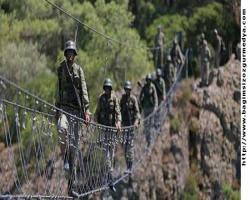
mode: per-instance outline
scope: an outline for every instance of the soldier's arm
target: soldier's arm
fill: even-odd
[[[94,120],[99,123],[98,118],[100,111],[100,96],[97,101],[97,105],[94,115]]]
[[[163,98],[165,101],[166,97],[166,89],[165,82],[162,78],[163,88]]]
[[[138,102],[135,96],[134,99],[135,104],[134,102],[135,109],[134,107],[135,111],[135,124],[139,124],[140,118],[141,118],[139,108]]]
[[[61,103],[60,92],[61,92],[60,90],[60,86],[58,85],[62,83],[58,83],[60,82],[59,74],[60,76],[59,71],[59,67],[57,70],[57,81],[56,86],[55,101],[55,106],[59,108],[61,108]],[[60,113],[57,109],[55,117],[56,119],[57,120],[58,120]]]
[[[120,122],[121,124],[121,114],[120,108],[119,104],[120,106],[118,98],[115,97],[115,107],[116,119],[116,123]]]
[[[158,98],[155,86],[153,85],[152,84],[153,89],[154,101],[154,110],[156,110],[158,106]]]
[[[81,79],[82,93],[82,97],[83,105],[85,109],[85,112],[89,112],[89,100],[87,88],[85,78],[84,73],[81,67],[80,68],[80,75]]]

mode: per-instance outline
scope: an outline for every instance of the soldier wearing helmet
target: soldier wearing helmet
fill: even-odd
[[[175,38],[173,42],[173,46],[172,46],[170,54],[171,54],[172,61],[176,69],[180,69],[179,68],[183,63],[184,65],[184,57],[181,50],[180,46],[179,46],[177,38]]]
[[[95,121],[100,124],[107,126],[116,127],[119,131],[121,128],[121,115],[119,103],[118,99],[114,93],[112,91],[112,82],[110,78],[106,78],[103,84],[103,88],[104,92],[99,96],[95,113]],[[108,172],[110,184],[111,189],[114,189],[113,185],[111,184],[112,180],[113,163],[114,151],[114,141],[110,141],[109,142],[110,138],[115,138],[111,135],[115,133],[105,130],[104,129],[103,134],[105,139],[104,144],[105,142],[105,153],[104,151],[106,165],[108,168]]]
[[[162,77],[162,73],[161,69],[158,68],[156,71],[156,80],[155,78],[154,83],[156,90],[158,98],[158,104],[160,105],[161,102],[166,99],[166,89],[164,79]]]
[[[64,52],[65,60],[61,62],[57,70],[58,78],[56,97],[56,101],[55,103],[56,107],[61,109],[66,112],[76,116],[84,119],[85,123],[89,123],[90,118],[89,115],[89,102],[88,93],[86,85],[84,73],[82,69],[79,65],[75,63],[75,57],[77,53],[75,42],[71,41],[66,42]],[[62,112],[57,111],[56,117],[58,120],[58,127],[57,125],[60,140],[61,148],[61,155],[64,160],[64,169],[71,174],[69,176],[68,192],[71,194],[74,188],[74,184],[76,176],[75,172],[76,162],[76,152],[79,142],[79,132],[81,124],[77,123],[76,119],[72,118],[68,115]],[[70,144],[74,144],[74,148]]]
[[[205,33],[204,35],[203,31],[198,39],[197,45],[198,51],[197,50],[198,54],[198,62],[200,66],[202,65],[201,60],[201,51],[203,47],[204,41],[206,41],[205,37]]]
[[[165,83],[166,91],[168,91],[175,80],[176,71],[175,67],[172,62],[171,56],[169,55],[168,54],[165,65],[163,69],[164,79]]]
[[[224,55],[225,50],[225,46],[224,42],[222,38],[219,34],[217,30],[218,29],[214,29],[214,33],[215,43],[214,42],[215,55],[214,62],[215,68],[218,68],[220,66],[222,58],[223,53]]]
[[[144,118],[147,118],[152,112],[156,111],[156,110],[158,106],[158,99],[156,89],[153,83],[152,82],[152,78],[151,74],[148,74],[146,77],[146,82],[141,90],[139,99],[141,108],[143,113]],[[151,134],[149,130],[151,125],[149,120],[148,119],[144,121],[144,132],[148,146],[150,146],[151,142]]]
[[[140,119],[140,114],[139,109],[138,102],[135,96],[131,94],[132,86],[130,81],[125,81],[124,86],[125,93],[122,96],[120,101],[120,105],[122,118],[122,126],[129,126],[133,125],[136,127],[138,127]],[[127,172],[130,172],[132,168],[133,160],[134,157],[133,152],[133,146],[134,146],[133,142],[134,132],[132,128],[127,134],[127,135],[125,143],[125,155],[127,167]]]
[[[201,76],[201,86],[206,86],[208,85],[209,71],[211,55],[210,50],[209,48],[206,39],[205,41],[204,39],[203,44],[201,51],[201,70],[200,68],[201,74],[200,72]]]
[[[143,112],[143,116],[146,117],[157,108],[158,104],[158,101],[156,89],[153,83],[152,82],[152,78],[151,74],[148,74],[146,77],[146,82],[141,91],[139,101],[140,99],[140,104],[142,108]]]
[[[157,34],[155,35],[154,44],[155,42],[154,46],[155,50],[154,48],[154,60],[155,68],[162,68],[164,63],[164,47],[165,37],[163,32],[162,31],[162,27],[160,24],[157,28]]]

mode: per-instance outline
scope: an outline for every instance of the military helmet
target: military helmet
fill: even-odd
[[[132,89],[132,85],[130,81],[128,81],[128,80],[124,82],[124,89],[128,89],[131,90]]]
[[[69,50],[74,50],[76,56],[77,54],[76,45],[74,41],[70,40],[65,43],[64,53],[64,55],[66,51]]]
[[[159,76],[163,75],[162,74],[162,70],[158,68],[156,71],[156,75]]]
[[[105,87],[111,87],[112,90],[112,82],[110,78],[106,78],[104,81],[103,86],[103,90],[104,88]]]
[[[148,80],[152,80],[152,75],[151,74],[147,74],[146,77],[146,82]]]
[[[157,29],[162,29],[162,27],[163,26],[159,25],[158,24]]]

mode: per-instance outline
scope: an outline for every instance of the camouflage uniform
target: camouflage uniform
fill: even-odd
[[[81,111],[74,88],[72,84],[70,76],[71,76],[76,89],[81,99],[81,104],[85,111],[88,111],[89,101],[87,89],[84,75],[83,71],[80,66],[74,63],[69,71],[70,71],[70,75],[68,71],[66,61],[63,61],[57,70],[58,75],[58,79],[56,97],[56,107],[60,108],[65,111],[73,115],[78,117],[82,117],[83,112]],[[79,145],[79,137],[81,128],[81,124],[78,121],[63,113],[60,113],[57,129],[58,129],[59,137],[62,143],[66,143],[66,149],[65,156],[69,163],[70,176],[69,185],[69,190],[71,190],[71,187],[75,180],[76,176],[75,172],[76,166],[77,149]]]
[[[151,113],[157,109],[158,103],[158,99],[156,89],[154,85],[151,81],[151,76],[147,76],[146,79],[150,80],[150,82],[147,82],[143,87],[140,94],[140,103],[143,113],[144,118],[145,118],[151,114],[149,113]],[[150,130],[151,122],[150,124],[151,118],[149,118],[144,121],[144,132],[146,137],[147,145],[149,146],[151,143],[151,137]]]
[[[174,65],[173,64],[171,60],[171,56],[169,55],[168,54],[165,66],[163,69],[164,79],[165,81],[166,91],[168,91],[173,83],[174,83],[176,74],[176,70]]]
[[[222,48],[221,50],[222,44],[222,39],[220,35],[218,33],[216,29],[214,30],[215,38],[215,64],[214,62],[215,68],[218,68],[220,65],[221,58],[221,54]]]
[[[181,51],[181,49],[177,41],[178,40],[174,40],[172,49],[171,50],[171,55],[172,61],[176,69],[178,70],[181,65],[184,64],[184,57]]]
[[[119,103],[117,98],[113,92],[112,91],[110,96],[109,96],[104,93],[101,94],[98,99],[97,107],[95,113],[95,120],[99,123],[103,125],[115,127],[115,126],[117,122],[121,122],[121,114],[119,106]],[[108,168],[108,172],[111,177],[113,175],[111,175],[113,168],[114,148],[113,134],[115,134],[109,130],[106,130],[101,133],[104,138],[104,144],[105,154],[104,152],[106,165]]]
[[[156,89],[153,83],[149,83],[151,84],[145,84],[142,89],[140,95],[140,104],[142,108],[143,112],[144,119],[146,117],[156,109],[158,105],[158,101]]]
[[[166,98],[166,89],[164,80],[161,76],[161,70],[160,72],[158,68],[157,71],[157,77],[154,81],[153,83],[154,83],[156,89],[158,100],[158,104],[160,105],[162,101]]]
[[[129,95],[123,94],[120,101],[121,114],[122,118],[122,126],[129,126],[138,124],[140,119],[140,115],[138,103],[136,97],[133,95],[127,96]],[[133,141],[134,135],[134,130],[132,130],[127,133],[127,135],[125,145],[125,154],[127,166],[128,169],[131,170],[134,156],[133,153],[133,149],[134,145]]]
[[[208,85],[209,72],[209,68],[210,60],[211,56],[210,49],[209,49],[206,41],[204,41],[203,48],[201,50],[201,64],[202,62],[201,69],[201,82],[202,86],[204,85]]]
[[[154,48],[155,47],[156,49],[154,51],[154,58],[155,68],[162,68],[164,64],[164,41],[165,37],[163,31],[162,33],[161,28],[159,25],[158,29],[158,33],[155,36],[154,42],[155,44]]]
[[[201,51],[203,47],[204,41],[206,41],[205,36],[205,35],[206,34],[202,33],[200,38],[199,39],[197,43],[198,49],[198,62],[200,67],[202,65],[201,58]]]

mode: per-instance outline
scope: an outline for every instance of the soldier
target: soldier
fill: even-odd
[[[207,86],[208,84],[209,71],[209,67],[211,55],[210,50],[207,44],[207,42],[208,41],[204,40],[202,49],[201,50],[201,64],[202,62],[201,67],[201,86]]]
[[[140,104],[142,109],[144,118],[145,118],[151,113],[156,110],[158,105],[158,101],[156,89],[153,83],[152,82],[152,78],[151,74],[148,74],[146,77],[146,83],[143,87],[140,94],[139,101],[140,99]],[[149,146],[151,142],[151,137],[149,129],[151,124],[149,119],[147,119],[144,126],[145,132],[144,130],[146,137],[148,147]]]
[[[138,103],[136,97],[133,95],[131,93],[132,86],[130,81],[125,81],[124,86],[125,94],[123,94],[120,101],[120,105],[122,118],[122,126],[130,126],[135,125],[133,126],[138,127],[140,119],[140,115]],[[125,153],[127,168],[127,173],[131,172],[133,161],[133,145],[134,147],[133,140],[134,134],[133,130],[132,130],[128,132],[128,133],[125,144]]]
[[[55,103],[56,107],[61,109],[64,111],[73,115],[84,119],[87,124],[90,120],[89,113],[89,101],[87,89],[85,79],[84,73],[81,67],[75,63],[75,56],[77,56],[76,46],[73,41],[67,41],[65,45],[64,53],[65,59],[60,65],[57,70],[58,78],[56,97],[56,101]],[[69,171],[68,190],[69,195],[71,195],[74,188],[74,184],[76,176],[76,155],[79,143],[79,132],[81,125],[77,120],[62,112],[57,111],[56,116],[58,120],[58,127],[57,125],[60,140],[61,150],[61,155],[64,160],[64,170]]]
[[[103,125],[115,127],[119,130],[121,129],[121,114],[118,100],[114,93],[112,91],[112,83],[111,79],[107,78],[104,82],[103,87],[104,92],[99,96],[97,106],[95,113],[95,121]],[[114,150],[114,146],[113,141],[107,141],[113,136],[113,132],[107,130],[102,133],[104,137],[105,145],[105,157],[106,165],[108,168],[108,174],[110,181],[110,187],[113,191],[115,189],[114,188],[112,184],[111,185],[112,179],[113,164]]]
[[[174,39],[173,44],[173,46],[171,50],[171,55],[172,61],[174,65],[178,72],[179,67],[183,64],[184,64],[184,57],[181,51],[181,49],[178,43],[177,39]]]
[[[198,62],[201,67],[201,49],[203,48],[204,40],[207,40],[205,38],[205,34],[203,33],[201,33],[200,38],[199,38],[197,43],[198,51]]]
[[[155,36],[154,44],[155,42],[154,59],[155,69],[158,68],[162,68],[164,63],[163,64],[164,60],[164,43],[165,37],[163,32],[162,31],[162,27],[159,25],[157,28],[157,33]]]
[[[168,91],[173,83],[174,83],[176,74],[176,70],[175,67],[172,62],[171,57],[169,54],[167,57],[165,66],[163,70],[165,83],[166,89],[166,91]]]
[[[158,98],[158,104],[160,105],[161,102],[166,99],[166,90],[165,83],[162,77],[162,73],[161,69],[157,69],[156,72],[156,79],[154,80],[154,84],[155,86]]]
[[[215,64],[214,64],[217,69],[220,65],[221,59],[221,53],[223,49],[222,47],[223,45],[222,37],[219,34],[217,30],[218,29],[214,29],[215,43]]]

